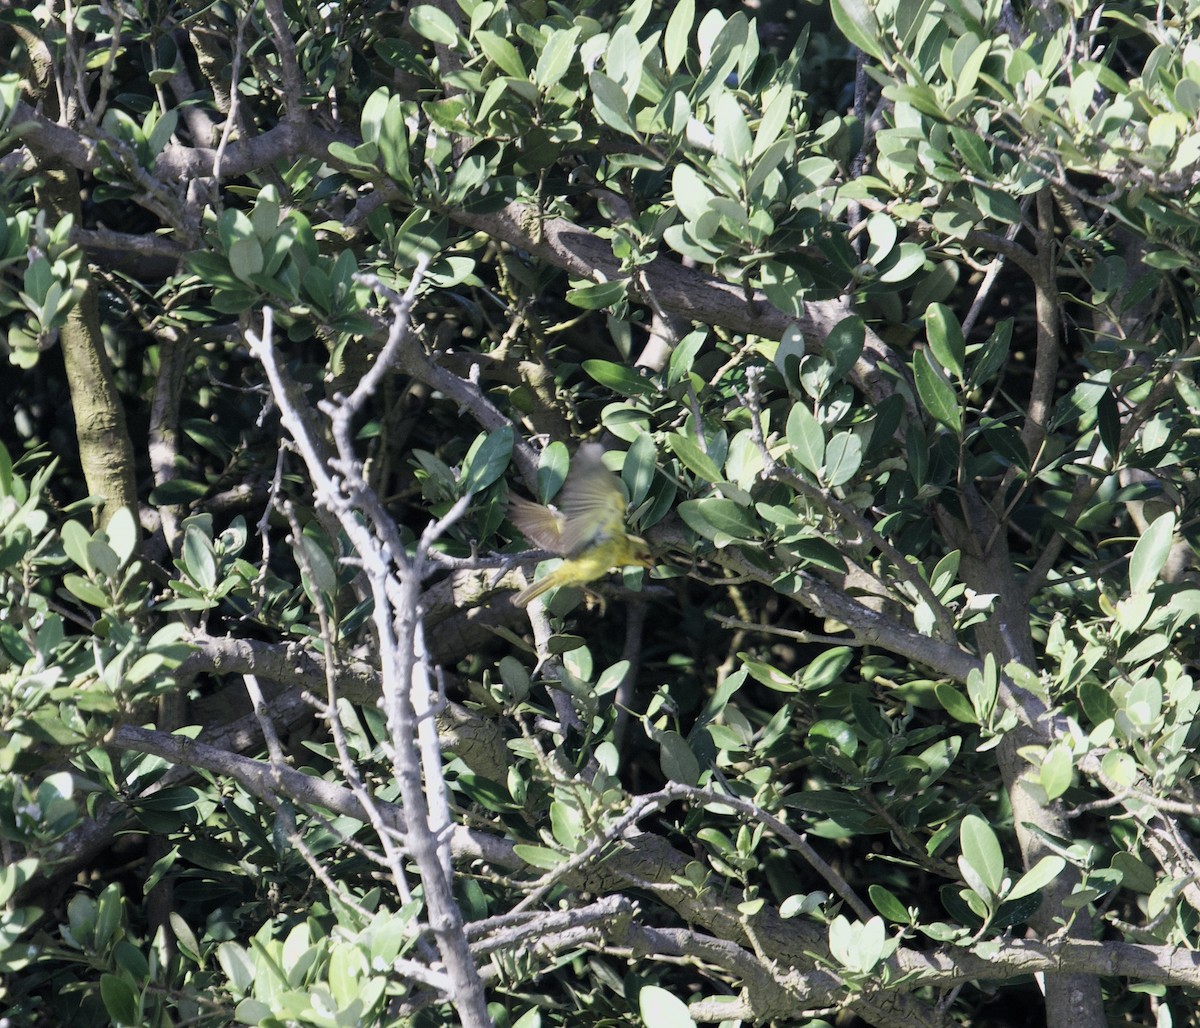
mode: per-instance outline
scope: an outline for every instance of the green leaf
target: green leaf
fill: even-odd
[[[105,529],[108,540],[121,565],[127,564],[134,554],[139,543],[139,529],[132,512],[128,507],[122,507],[112,517]]]
[[[697,475],[705,482],[714,483],[722,481],[723,477],[719,469],[708,454],[703,451],[691,436],[680,433],[673,433],[666,438],[670,448],[689,471]]]
[[[64,523],[60,530],[60,535],[66,555],[79,567],[89,573],[94,570],[88,556],[88,546],[92,539],[91,534],[78,522],[72,520]]]
[[[567,29],[557,29],[552,31],[540,55],[534,74],[534,81],[539,88],[545,90],[557,84],[568,71],[577,51],[577,40],[581,29],[577,26]]]
[[[960,381],[964,373],[965,350],[965,342],[961,326],[953,311],[942,303],[932,303],[926,311],[924,317],[928,342],[931,350],[944,369],[953,373]]]
[[[1101,398],[1108,390],[1107,380],[1103,381],[1090,379],[1079,383],[1065,396],[1055,403],[1050,428],[1054,430],[1072,422],[1095,409]]]
[[[698,222],[709,212],[716,195],[705,178],[689,164],[679,162],[672,173],[672,189],[676,203],[689,222]]]
[[[983,417],[981,421],[981,438],[996,456],[1002,461],[1026,472],[1030,471],[1029,455],[1024,443],[1016,429],[1011,425]]]
[[[714,140],[718,154],[737,165],[742,165],[748,161],[753,141],[745,116],[737,99],[730,93],[720,93],[715,104]]]
[[[667,385],[672,385],[683,380],[691,371],[697,354],[708,338],[709,333],[706,328],[700,328],[688,333],[675,347],[671,354],[667,375]]]
[[[122,978],[106,972],[100,978],[100,991],[103,1004],[114,1026],[121,1028],[137,1026],[143,1024],[137,995],[132,986]]]
[[[715,12],[702,19],[698,37],[703,70],[691,88],[691,99],[696,104],[708,102],[712,93],[726,88],[725,83],[747,47],[750,31],[749,21],[743,12],[737,11],[726,20],[711,43],[706,61],[704,57],[704,42],[708,37],[705,31],[711,19],[721,20]]]
[[[1135,854],[1124,851],[1120,851],[1113,855],[1110,866],[1121,875],[1121,881],[1123,886],[1137,892],[1149,895],[1155,888],[1157,881],[1154,871]]]
[[[816,722],[808,729],[807,744],[809,749],[819,754],[830,748],[848,758],[853,758],[859,746],[859,741],[852,727],[846,722],[839,719],[823,719]]]
[[[211,591],[216,583],[216,560],[212,542],[204,531],[196,524],[186,524],[182,552],[183,562],[189,576],[196,584],[206,591]]]
[[[525,844],[518,844],[513,847],[513,853],[530,866],[546,870],[554,870],[566,861],[567,857],[553,850],[543,847]]]
[[[254,276],[262,272],[264,267],[264,256],[261,244],[256,237],[237,239],[230,247],[228,253],[231,269],[236,277],[245,282],[250,282]]]
[[[1158,517],[1140,537],[1132,552],[1129,563],[1130,594],[1147,592],[1155,583],[1171,549],[1176,525],[1175,512],[1169,511]]]
[[[331,157],[336,161],[365,170],[374,170],[378,154],[378,146],[373,142],[366,142],[356,147],[351,146],[341,141],[334,141],[329,144],[328,151]],[[201,254],[193,256],[205,257],[209,255]],[[193,261],[190,256],[189,262]]]
[[[829,925],[829,950],[834,959],[849,971],[865,974],[873,971],[888,948],[883,919],[875,916],[865,924],[857,922],[852,924],[842,915],[838,915]]]
[[[775,691],[787,693],[796,693],[801,690],[794,678],[772,666],[749,658],[748,654],[740,653],[738,655],[743,667],[750,677]]]
[[[623,134],[637,138],[637,133],[629,117],[629,102],[627,96],[618,84],[602,72],[594,71],[589,76],[592,98],[597,115],[605,124]]]
[[[603,696],[617,689],[629,674],[631,663],[627,660],[621,660],[605,669],[597,679],[594,692],[596,696]]]
[[[1116,399],[1110,389],[1106,389],[1097,404],[1097,426],[1100,436],[1105,448],[1115,461],[1119,460],[1121,451],[1121,425],[1119,409]]]
[[[1066,861],[1058,855],[1048,855],[1041,858],[1038,863],[1021,877],[1005,897],[1007,903],[1038,892],[1054,881],[1066,866]]]
[[[653,437],[649,432],[638,433],[626,455],[622,470],[622,479],[628,491],[630,504],[634,509],[643,502],[655,480],[657,452]]]
[[[912,924],[912,919],[907,910],[897,897],[883,886],[873,884],[868,886],[868,894],[871,901],[877,911],[891,922],[901,924]]]
[[[555,495],[564,483],[569,471],[570,454],[565,444],[559,440],[547,445],[540,456],[537,477],[538,497],[543,502],[547,502]]]
[[[982,672],[975,668],[971,668],[971,672],[967,674],[967,696],[971,698],[971,706],[981,722],[986,721],[996,707],[996,698],[1000,692],[1000,675],[997,674],[996,657],[989,654],[984,658],[984,668]]]
[[[829,333],[825,340],[822,352],[831,365],[830,374],[831,382],[841,382],[854,366],[863,351],[865,339],[865,323],[859,315],[852,315],[841,320]]]
[[[326,597],[333,596],[337,588],[337,575],[333,564],[329,556],[317,540],[305,534],[300,537],[299,547],[302,552],[304,561],[307,566],[304,577],[311,580],[311,586]]]
[[[962,858],[979,877],[991,897],[998,897],[1004,876],[1004,862],[998,839],[989,824],[977,815],[967,814],[960,823],[960,842],[962,850]]]
[[[455,787],[461,789],[464,794],[474,802],[495,813],[507,813],[519,807],[503,785],[483,776],[469,773],[461,773],[452,781]]]
[[[474,494],[480,492],[500,478],[510,462],[514,438],[512,426],[505,425],[493,433],[479,434],[463,461],[462,492]]]
[[[681,0],[676,3],[669,19],[663,40],[664,59],[667,71],[673,75],[677,70],[689,53],[689,40],[695,17],[695,0]]]
[[[600,384],[625,396],[640,396],[653,395],[658,391],[654,381],[643,377],[634,369],[621,364],[599,359],[590,359],[582,362],[581,366],[584,372]]]
[[[1074,767],[1071,751],[1065,745],[1056,745],[1051,748],[1042,762],[1039,772],[1039,782],[1046,793],[1047,799],[1052,801],[1062,795],[1072,782]]]
[[[217,957],[225,976],[236,995],[244,994],[254,982],[256,970],[254,961],[243,947],[233,942],[223,942],[217,946]]]
[[[913,357],[913,371],[919,397],[924,410],[936,420],[957,435],[961,434],[962,427],[961,422],[962,414],[954,389],[940,368],[935,365],[933,358],[927,349],[923,349]]]
[[[629,280],[623,278],[607,282],[591,283],[570,289],[567,294],[567,299],[572,305],[588,310],[600,310],[613,306],[625,298],[628,290]]]
[[[114,550],[100,538],[93,538],[88,544],[88,559],[91,567],[102,576],[111,579],[115,578],[119,570],[119,560]]]
[[[605,55],[605,69],[610,78],[620,86],[625,95],[628,104],[632,104],[640,86],[643,73],[643,64],[640,44],[635,30],[628,24],[622,24],[612,33]]]
[[[404,109],[399,97],[392,97],[388,102],[379,128],[378,143],[379,154],[385,171],[395,181],[406,184],[411,182],[411,173],[409,163],[408,127],[406,123]]]
[[[645,986],[638,992],[638,1004],[642,1023],[650,1028],[695,1028],[695,1021],[690,1017],[686,1004],[672,993],[658,986]]]
[[[76,574],[66,574],[63,578],[63,585],[71,594],[85,603],[98,608],[105,608],[109,602],[109,598],[102,589],[88,579]]]
[[[903,283],[919,271],[927,261],[926,251],[917,243],[903,242],[893,252],[880,270],[879,281],[886,283]]]
[[[542,1021],[541,1012],[539,1008],[535,1006],[526,1011],[519,1019],[512,1024],[512,1028],[542,1028]]]
[[[409,20],[412,27],[418,34],[436,44],[446,46],[454,46],[459,38],[457,29],[452,19],[440,9],[430,5],[419,5],[411,10]]]
[[[861,465],[863,456],[861,438],[854,432],[839,432],[832,437],[827,446],[821,475],[822,483],[831,488],[838,487],[850,481],[857,473]]]
[[[805,404],[799,402],[792,405],[787,422],[785,431],[790,455],[815,476],[819,475],[825,464],[825,437],[820,424]]]
[[[693,786],[699,782],[700,767],[695,755],[686,741],[678,732],[667,730],[656,733],[656,738],[660,746],[660,766],[665,776],[671,781]]]
[[[678,505],[677,511],[682,520],[698,534],[713,541],[720,547],[737,540],[749,541],[761,538],[761,529],[746,508],[732,500],[716,497],[687,500]]]
[[[847,570],[846,562],[840,551],[832,544],[826,540],[818,537],[807,537],[788,542],[785,547],[792,552],[796,558],[804,563],[821,567],[839,574],[845,574]]]
[[[754,145],[751,158],[755,161],[756,176],[764,161],[760,160],[778,141],[790,145],[793,141],[789,135],[780,140],[780,134],[791,120],[794,91],[790,86],[785,86],[777,91],[764,110],[755,133]],[[777,160],[769,166],[774,167]],[[749,191],[753,193],[753,186]]]
[[[485,55],[507,75],[517,79],[528,79],[528,73],[517,50],[509,40],[491,31],[482,30],[474,34],[474,39],[479,45]]]
[[[871,214],[866,223],[868,243],[865,259],[876,267],[884,265],[897,242],[898,230],[895,221],[884,212],[880,211]]]
[[[864,0],[833,0],[832,11],[835,23],[849,42],[869,56],[880,62],[885,61],[885,53],[881,43],[882,31],[869,4]]]
[[[152,128],[147,134],[147,148],[151,156],[155,157],[163,150],[173,134],[177,125],[179,114],[179,110],[173,109],[168,111],[157,120]]]

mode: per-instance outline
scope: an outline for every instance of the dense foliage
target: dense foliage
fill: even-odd
[[[0,474],[0,1006],[9,1025],[559,1025],[820,1024],[852,1014],[871,1026],[1026,1024],[1034,1008],[1055,1028],[1200,1025],[1196,642],[1197,303],[1200,298],[1200,19],[1191,0],[1128,3],[833,0],[828,4],[448,2],[48,0],[0,6],[0,268],[7,369]],[[601,442],[657,563],[516,607],[511,597],[550,567],[507,517],[510,494],[552,502],[582,442]]]

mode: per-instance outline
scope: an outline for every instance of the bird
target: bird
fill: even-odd
[[[656,562],[649,545],[641,538],[626,531],[625,513],[627,497],[621,480],[603,465],[603,449],[598,443],[581,445],[572,463],[554,508],[514,496],[510,500],[509,517],[527,538],[540,546],[565,558],[557,568],[517,593],[512,602],[522,607],[551,589],[566,585],[585,586],[615,569],[627,566],[653,567]]]

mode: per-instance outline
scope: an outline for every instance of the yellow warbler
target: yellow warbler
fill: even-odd
[[[510,500],[509,516],[526,537],[540,546],[565,557],[561,565],[517,594],[513,602],[522,607],[552,588],[567,585],[585,585],[605,575],[609,570],[631,565],[650,567],[656,562],[646,541],[625,531],[626,496],[622,482],[602,464],[602,449],[597,443],[581,446],[575,457],[554,509],[515,496]]]

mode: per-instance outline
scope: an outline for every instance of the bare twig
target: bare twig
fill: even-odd
[[[410,558],[394,521],[364,478],[362,466],[353,449],[352,417],[410,337],[410,314],[422,280],[423,264],[413,274],[406,296],[413,298],[395,305],[389,341],[364,389],[361,383],[349,399],[340,396],[321,405],[336,445],[336,455],[326,460],[316,436],[315,414],[301,390],[289,379],[274,350],[272,311],[265,309],[262,336],[247,332],[248,344],[265,369],[284,426],[292,436],[312,482],[315,501],[331,513],[355,551],[373,601],[372,615],[389,736],[389,756],[406,815],[405,850],[418,867],[430,924],[452,985],[446,999],[455,1005],[462,1023],[472,1028],[490,1026],[482,981],[467,944],[462,916],[454,896],[449,857],[451,829],[443,783],[431,781],[443,774],[432,720],[435,715],[425,677],[428,673],[421,638],[419,604],[426,549],[466,509],[467,497],[425,532],[415,554]],[[393,867],[393,878],[401,878],[402,868]]]

